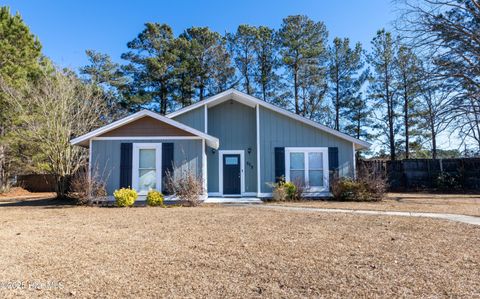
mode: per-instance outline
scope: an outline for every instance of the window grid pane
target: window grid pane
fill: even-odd
[[[139,149],[139,169],[155,169],[156,159],[156,150],[154,149]]]
[[[310,152],[308,155],[308,166],[310,170],[319,170],[323,169],[323,153],[321,152]]]
[[[323,170],[309,170],[309,186],[312,187],[321,187],[324,185],[323,180]]]
[[[293,170],[304,170],[305,168],[304,153],[300,152],[294,152],[290,153],[290,169]]]

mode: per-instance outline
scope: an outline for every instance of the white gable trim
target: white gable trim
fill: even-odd
[[[250,102],[253,107],[257,104],[261,106],[274,111],[283,115],[294,119],[298,121],[309,125],[338,137],[354,143],[358,149],[368,148],[372,145],[369,143],[350,136],[306,118],[271,104],[244,93],[234,89],[230,89],[228,90],[196,103],[166,115],[167,118],[171,118],[195,109],[204,105],[209,106],[214,106],[217,102],[221,102],[230,99],[236,100],[240,102]]]
[[[138,112],[107,125],[88,133],[73,139],[69,142],[73,145],[76,145],[84,142],[105,133],[129,123],[144,117],[148,116],[183,130],[199,137],[205,140],[208,145],[213,148],[218,149],[219,145],[219,141],[218,138],[209,135],[188,126],[176,121],[166,117],[147,110],[143,110]],[[142,139],[148,139],[154,136],[146,136]]]

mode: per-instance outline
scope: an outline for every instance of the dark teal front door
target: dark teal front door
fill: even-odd
[[[241,195],[241,179],[240,154],[224,154],[223,157],[223,195]]]

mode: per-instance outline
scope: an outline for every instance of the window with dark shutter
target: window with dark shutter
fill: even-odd
[[[121,143],[120,176],[120,188],[127,188],[132,186],[132,147],[133,149],[132,143]]]
[[[338,147],[329,147],[328,150],[329,166],[329,170],[331,171],[338,170],[339,164],[338,151]]]
[[[169,193],[166,187],[166,176],[167,172],[173,173],[174,150],[174,144],[172,143],[162,143],[162,175],[163,179],[162,186],[162,191],[165,195]]]
[[[275,182],[279,182],[281,179],[285,177],[285,148],[283,147],[275,147],[274,151],[275,157]]]

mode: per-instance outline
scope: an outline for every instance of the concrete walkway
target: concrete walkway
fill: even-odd
[[[358,214],[369,215],[383,215],[392,216],[415,217],[420,217],[440,219],[459,222],[464,223],[476,225],[480,225],[480,217],[471,216],[456,214],[437,213],[419,212],[386,211],[364,210],[338,209],[320,208],[298,207],[275,205],[256,205],[254,206],[246,204],[239,204],[239,206],[251,207],[278,210],[300,211],[307,212],[315,212],[338,213]]]

